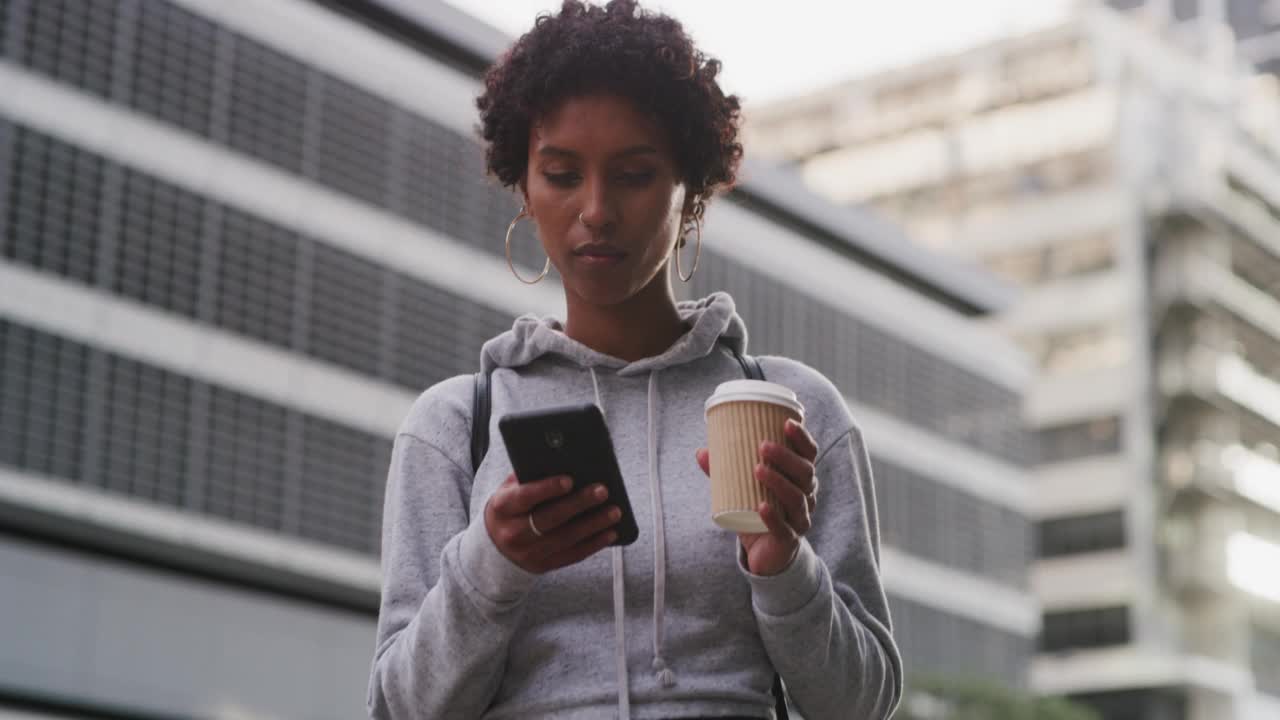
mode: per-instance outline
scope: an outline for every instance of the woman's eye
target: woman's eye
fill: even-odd
[[[564,172],[560,173],[544,172],[544,177],[553,185],[561,187],[565,187],[570,186],[578,180],[578,174],[573,172]]]

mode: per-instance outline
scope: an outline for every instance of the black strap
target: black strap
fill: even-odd
[[[784,688],[779,674],[775,673],[772,689],[772,693],[775,700],[775,716],[776,720],[788,720],[789,716]]]
[[[473,473],[477,470],[487,453],[489,442],[489,421],[491,413],[490,384],[489,373],[482,371],[475,373],[473,396],[471,454]],[[762,367],[755,357],[739,353],[736,349],[726,344],[741,366],[745,377],[757,380],[765,380]],[[789,720],[784,690],[780,676],[775,673],[772,690],[775,701],[776,720]]]
[[[743,368],[744,374],[748,379],[759,380],[763,381],[765,379],[763,370],[758,360],[752,356],[738,354],[734,353]]]
[[[490,378],[488,372],[481,371],[476,373],[474,383],[472,417],[471,455],[473,474],[477,471],[487,452],[489,444],[489,419],[491,414],[490,391]]]

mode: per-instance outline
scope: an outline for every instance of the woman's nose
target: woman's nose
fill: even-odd
[[[598,176],[584,183],[583,203],[579,217],[580,221],[590,229],[597,232],[610,228],[618,222],[617,212],[612,195],[605,180]]]

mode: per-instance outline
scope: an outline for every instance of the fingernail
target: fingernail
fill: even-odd
[[[615,507],[610,510],[608,514],[609,519],[616,522],[620,519],[622,514],[620,509]]]
[[[602,485],[596,487],[594,491],[595,498],[602,501],[608,497],[608,492],[607,488]]]
[[[560,486],[562,490],[569,491],[572,487],[572,479],[566,476],[561,478],[560,482]]]

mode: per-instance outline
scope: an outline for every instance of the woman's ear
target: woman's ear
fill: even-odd
[[[526,177],[523,177],[517,181],[517,186],[520,195],[523,208],[526,215],[531,218],[533,217],[533,209],[530,202],[527,187]]]
[[[677,252],[685,246],[686,242],[685,238],[687,229],[693,220],[693,208],[692,204],[686,196],[686,198],[681,211],[679,223],[677,229],[677,235],[675,248]]]
[[[695,194],[687,194],[684,200],[681,217],[681,226],[682,230],[690,224],[697,221],[697,208],[699,196]]]

